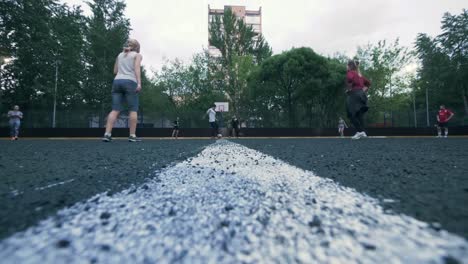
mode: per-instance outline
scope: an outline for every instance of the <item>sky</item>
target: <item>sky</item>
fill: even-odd
[[[188,63],[194,54],[201,52],[208,45],[208,4],[212,8],[221,8],[225,5],[242,5],[251,10],[262,8],[262,27],[264,36],[276,54],[294,47],[309,47],[318,53],[324,55],[332,55],[337,52],[343,52],[350,56],[354,56],[358,46],[376,42],[384,39],[392,41],[399,37],[402,45],[412,47],[418,33],[425,33],[434,36],[440,33],[440,21],[445,12],[458,14],[468,6],[468,0],[290,0],[286,1],[282,0],[127,0],[126,16],[130,19],[132,30],[131,37],[140,41],[142,54],[144,58],[142,63],[148,70],[159,70],[166,60],[179,59]],[[81,5],[87,16],[90,12],[83,0],[59,0],[70,5]]]

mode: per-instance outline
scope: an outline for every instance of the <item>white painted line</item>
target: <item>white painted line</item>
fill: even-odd
[[[468,241],[445,231],[435,231],[426,224],[407,216],[385,213],[377,200],[293,166],[257,151],[225,141],[218,141],[195,157],[162,171],[156,178],[137,189],[130,189],[109,197],[104,194],[99,195],[90,200],[59,212],[56,217],[43,221],[38,225],[0,242],[0,259],[7,263],[164,263],[171,262],[194,263],[237,263],[241,262],[282,263],[300,262],[307,263],[444,263],[444,257],[457,259],[461,262],[468,260]]]
[[[69,180],[60,182],[51,184],[44,186],[35,188],[34,190],[39,191],[40,191],[51,188],[57,186],[63,185],[74,181],[76,179],[71,179]]]

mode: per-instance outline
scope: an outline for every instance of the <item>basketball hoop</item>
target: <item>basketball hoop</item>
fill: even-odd
[[[218,112],[229,112],[229,103],[227,102],[215,102],[216,108],[215,110]]]

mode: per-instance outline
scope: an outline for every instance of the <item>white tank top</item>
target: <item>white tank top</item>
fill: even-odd
[[[134,63],[135,63],[135,59],[138,53],[133,51],[131,51],[127,53],[123,52],[118,55],[117,63],[118,65],[118,72],[116,76],[115,77],[116,80],[119,79],[131,80],[137,82]]]

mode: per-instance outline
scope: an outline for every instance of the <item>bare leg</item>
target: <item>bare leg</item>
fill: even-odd
[[[130,135],[136,135],[136,131],[137,121],[138,116],[136,111],[130,111],[129,114],[130,133]]]
[[[115,110],[112,110],[109,114],[107,119],[106,128],[106,134],[110,134],[112,132],[113,126],[120,112]]]
[[[441,136],[441,129],[438,125],[437,127],[437,130],[438,136]]]
[[[179,130],[176,130],[175,137],[177,140],[178,138]]]

